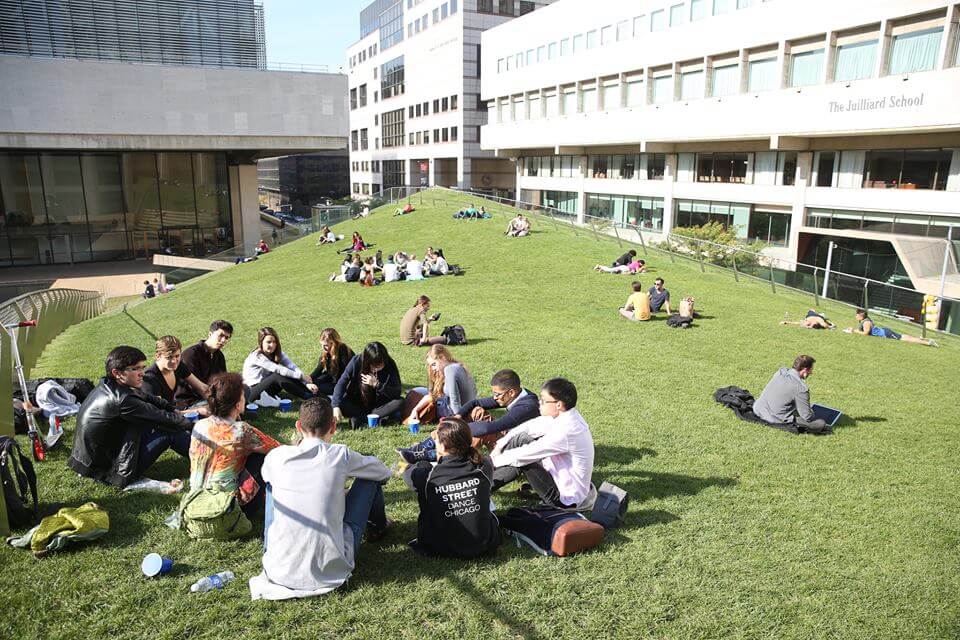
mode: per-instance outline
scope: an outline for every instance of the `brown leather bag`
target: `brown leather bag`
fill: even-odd
[[[605,529],[600,525],[588,520],[571,519],[557,526],[552,539],[551,550],[556,556],[567,556],[599,546],[604,539]]]

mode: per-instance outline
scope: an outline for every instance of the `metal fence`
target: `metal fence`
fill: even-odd
[[[104,299],[101,292],[59,288],[33,292],[16,297],[0,305],[0,320],[4,325],[23,321],[38,320],[37,326],[17,329],[17,344],[26,377],[36,364],[45,347],[69,326],[99,315],[103,311]],[[13,389],[13,361],[10,340],[5,331],[0,338],[0,398],[11,398]],[[0,434],[13,434],[13,418],[12,405],[7,404],[0,414]]]
[[[823,298],[854,307],[864,307],[872,314],[910,325],[925,337],[928,332],[949,335],[960,333],[960,300],[938,295],[927,294],[914,289],[786,259],[727,245],[720,245],[704,240],[675,233],[664,233],[611,219],[577,215],[541,205],[470,190],[460,190],[435,187],[427,191],[406,187],[394,192],[395,199],[445,199],[455,206],[473,204],[482,199],[490,213],[513,216],[516,208],[531,213],[537,219],[577,235],[586,234],[600,241],[610,241],[639,247],[646,256],[652,251],[665,255],[672,261],[679,259],[697,263],[702,271],[712,269],[729,273],[735,281],[761,281],[769,283],[772,293],[781,288],[810,295],[815,307]]]

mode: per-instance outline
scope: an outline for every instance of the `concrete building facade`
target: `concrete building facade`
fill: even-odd
[[[160,251],[184,255],[206,255],[241,244],[249,252],[260,238],[256,162],[258,158],[346,147],[347,135],[346,76],[339,74],[270,72],[258,70],[255,51],[252,65],[229,68],[220,65],[147,64],[44,56],[0,55],[0,83],[5,89],[0,116],[0,266],[132,259]]]
[[[836,243],[832,268],[939,294],[945,255],[947,262],[946,296],[960,297],[955,251],[946,238],[960,239],[960,53],[958,46],[959,5],[941,0],[770,0],[650,0],[602,3],[561,0],[542,10],[485,32],[482,37],[482,97],[489,106],[488,124],[482,128],[482,147],[514,161],[520,198],[582,216],[586,214],[638,225],[654,241],[674,229],[716,221],[735,228],[742,239],[765,242],[769,254],[823,267],[829,242]]]
[[[512,163],[480,148],[480,128],[486,120],[486,108],[480,97],[480,36],[483,31],[548,4],[552,0],[377,0],[361,11],[361,38],[346,51],[349,62],[351,194],[360,199],[389,187],[439,185],[481,189],[493,193],[513,193],[516,185]]]

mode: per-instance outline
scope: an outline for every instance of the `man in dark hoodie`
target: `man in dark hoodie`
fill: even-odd
[[[146,356],[138,349],[130,346],[118,346],[109,353],[105,362],[105,375],[97,386],[85,399],[79,410],[72,452],[66,465],[79,474],[121,488],[136,480],[170,447],[184,458],[189,455],[192,423],[168,402],[158,396],[148,396],[140,391],[144,376]]]
[[[805,427],[811,431],[821,431],[827,428],[824,420],[815,418],[811,405],[809,389],[805,381],[813,372],[815,359],[808,355],[799,355],[795,360],[792,368],[782,367],[772,378],[754,404],[753,409],[755,415],[765,421],[773,424],[792,423]]]

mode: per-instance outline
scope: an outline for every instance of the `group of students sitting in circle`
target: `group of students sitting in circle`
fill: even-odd
[[[844,333],[885,338],[911,343],[937,347],[939,345],[935,340],[920,338],[906,334],[899,333],[890,328],[878,326],[870,317],[866,309],[858,308],[855,311],[856,327],[850,327],[843,329]],[[783,325],[791,325],[809,329],[831,330],[836,328],[835,324],[827,319],[823,313],[811,308],[807,312],[805,317],[798,321],[792,321],[786,318],[778,324]]]
[[[490,495],[505,485],[524,478],[521,494],[557,507],[589,511],[597,493],[591,483],[595,449],[589,427],[577,409],[576,386],[562,377],[545,381],[538,394],[524,388],[517,373],[507,368],[492,375],[490,397],[479,397],[471,372],[438,340],[429,338],[425,329],[429,300],[421,298],[413,308],[414,330],[424,329],[409,345],[430,345],[426,358],[428,387],[416,388],[404,398],[398,369],[383,343],[370,342],[356,355],[332,327],[320,334],[321,351],[315,371],[307,375],[283,352],[277,332],[266,326],[258,332],[258,345],[244,361],[242,374],[228,372],[223,349],[234,333],[229,321],[212,322],[207,338],[183,350],[176,336],[164,336],[157,341],[154,362],[148,369],[146,355],[133,346],[116,346],[105,359],[105,375],[80,407],[69,467],[80,475],[123,489],[141,478],[164,451],[171,449],[190,462],[189,486],[178,511],[180,527],[196,538],[226,539],[252,533],[252,519],[264,519],[263,572],[249,581],[253,598],[281,599],[316,595],[336,589],[351,577],[362,538],[371,541],[384,536],[394,523],[386,516],[382,486],[393,474],[381,460],[332,443],[340,420],[359,426],[369,414],[439,423],[429,438],[398,451],[403,459],[403,479],[419,499],[420,513],[413,548],[422,554],[468,558],[493,553],[501,539]],[[242,419],[252,400],[269,407],[283,393],[302,399],[296,442],[286,446]],[[343,489],[347,479],[355,480],[346,496]]]
[[[419,281],[427,277],[447,275],[451,272],[451,268],[441,248],[427,247],[423,260],[418,259],[417,255],[400,250],[385,259],[381,250],[363,260],[358,253],[347,255],[341,264],[339,273],[331,274],[329,280],[333,282],[358,282],[365,286],[374,286],[382,283],[402,280]]]

